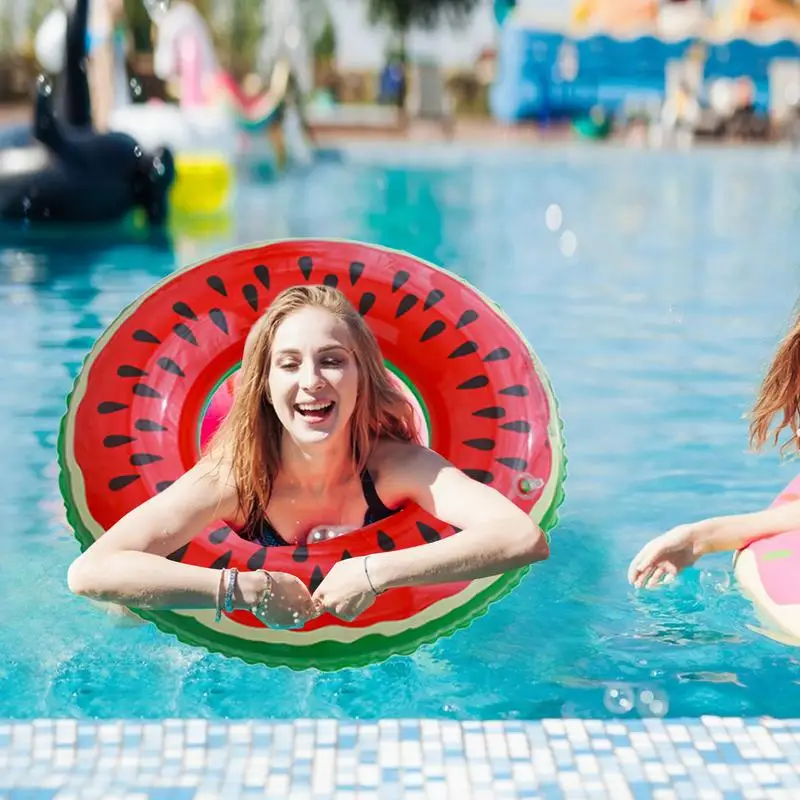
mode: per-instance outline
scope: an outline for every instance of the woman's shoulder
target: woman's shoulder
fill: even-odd
[[[417,484],[428,482],[431,476],[443,467],[448,466],[448,462],[434,450],[418,443],[385,439],[380,439],[374,447],[367,466],[374,481],[382,488],[394,494],[405,494]]]

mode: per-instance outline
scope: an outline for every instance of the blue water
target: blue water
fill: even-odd
[[[767,504],[796,471],[773,454],[748,455],[743,415],[752,400],[763,367],[792,314],[800,283],[800,165],[788,152],[743,149],[676,154],[587,147],[528,150],[363,150],[276,183],[239,185],[235,213],[227,224],[173,228],[166,242],[98,232],[40,237],[26,230],[0,231],[0,336],[4,374],[0,387],[0,512],[4,553],[0,561],[0,717],[318,717],[436,716],[458,718],[736,714],[800,715],[799,652],[754,633],[757,618],[731,578],[728,556],[709,557],[668,590],[637,594],[624,580],[629,561],[648,538],[680,522],[714,514],[746,511]],[[566,500],[549,561],[537,567],[519,589],[462,633],[380,666],[331,674],[254,667],[182,645],[150,626],[126,623],[67,593],[64,573],[79,549],[63,521],[56,477],[56,436],[66,393],[89,346],[126,303],[174,268],[241,243],[303,235],[356,238],[402,248],[459,272],[491,296],[515,319],[541,356],[560,399],[570,460]]]

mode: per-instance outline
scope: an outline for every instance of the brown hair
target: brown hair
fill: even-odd
[[[782,414],[782,419],[775,429],[772,444],[777,445],[781,431],[789,427],[793,437],[782,444],[780,450],[782,454],[793,446],[800,450],[800,440],[798,440],[798,427],[800,423],[800,317],[799,316],[779,345],[761,386],[758,398],[750,415],[750,443],[754,450],[761,449],[769,437],[773,419],[777,413]]]
[[[403,441],[418,441],[412,406],[401,391],[393,385],[373,333],[342,292],[326,285],[293,286],[279,293],[264,314],[255,322],[246,340],[242,364],[231,409],[209,445],[210,449],[226,456],[231,465],[231,474],[236,487],[240,510],[247,521],[241,533],[250,539],[264,517],[280,464],[283,427],[268,397],[268,380],[273,342],[279,326],[292,313],[306,307],[324,308],[347,324],[353,343],[353,351],[358,370],[358,392],[350,430],[354,470],[359,474],[365,468],[375,443],[380,439]]]

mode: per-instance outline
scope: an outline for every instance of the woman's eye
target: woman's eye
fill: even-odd
[[[341,365],[343,361],[339,358],[334,358],[326,358],[322,360],[323,366],[330,367],[336,367]]]
[[[285,370],[289,370],[296,369],[298,365],[297,366],[297,362],[288,361],[282,362],[278,365],[281,369]]]

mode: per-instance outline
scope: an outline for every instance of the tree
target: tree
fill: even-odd
[[[463,22],[475,8],[481,0],[369,0],[369,14],[372,24],[383,22],[388,24],[403,38],[412,26],[432,27],[442,20],[446,20],[455,23]]]

